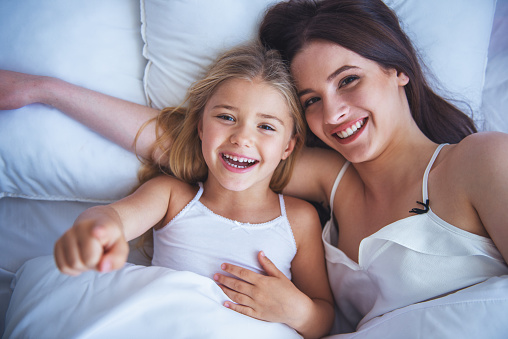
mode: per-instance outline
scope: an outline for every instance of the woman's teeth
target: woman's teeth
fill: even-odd
[[[356,123],[344,130],[336,133],[337,136],[342,139],[346,138],[352,135],[363,126],[364,122],[364,120],[359,120],[361,121],[357,121]]]

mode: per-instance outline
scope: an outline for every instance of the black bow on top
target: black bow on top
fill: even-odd
[[[425,203],[418,201],[416,202],[419,204],[425,207],[424,208],[424,209],[417,208],[413,208],[413,209],[409,211],[410,213],[421,214],[427,213],[429,210],[429,199],[427,199]]]

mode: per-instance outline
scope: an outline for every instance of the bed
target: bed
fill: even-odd
[[[112,202],[126,195],[136,183],[137,160],[135,156],[50,107],[34,104],[17,110],[0,112],[0,330],[6,338],[174,337],[179,338],[300,338],[298,334],[284,325],[267,323],[240,315],[221,306],[226,297],[213,281],[189,272],[179,272],[159,267],[149,267],[149,261],[133,247],[126,268],[111,274],[86,273],[77,280],[58,274],[51,256],[54,243],[82,211],[94,205]],[[177,105],[184,96],[186,89],[221,51],[253,38],[263,11],[277,0],[185,0],[100,0],[76,1],[0,0],[0,69],[55,76],[76,84],[128,100],[158,108]],[[479,129],[508,132],[508,4],[508,0],[385,0],[399,15],[403,27],[415,43],[435,89],[472,115]],[[399,309],[367,323],[354,333],[334,335],[337,338],[409,338],[498,337],[508,334],[508,277],[496,277],[459,293]]]

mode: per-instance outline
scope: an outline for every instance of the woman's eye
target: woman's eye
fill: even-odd
[[[311,105],[319,101],[321,99],[317,97],[313,97],[311,98],[310,98],[304,102],[303,107],[305,109]]]
[[[339,88],[346,86],[351,83],[358,79],[359,79],[359,77],[354,75],[350,76],[348,76],[341,81],[339,85]]]

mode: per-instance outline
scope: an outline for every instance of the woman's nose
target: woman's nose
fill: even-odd
[[[344,101],[339,98],[332,97],[330,98],[324,99],[325,103],[323,109],[323,119],[326,124],[337,124],[341,122],[346,117],[348,110],[348,105]]]

